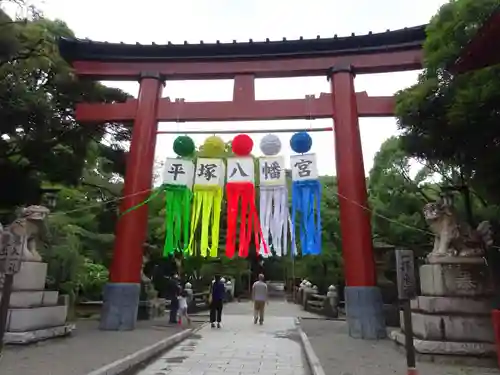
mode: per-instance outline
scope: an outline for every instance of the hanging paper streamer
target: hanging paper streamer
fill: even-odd
[[[184,251],[189,242],[189,222],[191,202],[191,188],[193,183],[194,171],[194,165],[192,161],[183,158],[193,155],[195,148],[193,140],[187,136],[180,136],[174,142],[174,150],[181,158],[167,158],[165,164],[163,175],[163,182],[160,187],[153,189],[149,197],[142,202],[124,211],[121,216],[125,215],[134,210],[144,206],[154,199],[159,198],[164,192],[165,198],[165,238],[163,255],[166,256],[173,254],[177,251]]]
[[[226,187],[227,201],[227,223],[226,246],[226,254],[230,259],[235,255],[236,249],[236,230],[238,219],[239,203],[241,200],[241,209],[239,235],[239,241],[238,255],[241,257],[248,257],[249,253],[249,247],[253,231],[256,251],[260,253],[262,234],[260,223],[255,204],[254,168],[254,159],[250,156],[253,146],[253,141],[248,135],[240,134],[235,137],[232,142],[232,149],[234,154],[239,157],[228,158],[227,163],[227,183]],[[264,242],[263,246],[264,254],[268,253],[267,245]]]
[[[191,220],[190,243],[188,251],[192,256],[195,252],[194,239],[201,219],[200,254],[204,257],[208,256],[213,257],[217,257],[218,253],[219,239],[220,215],[222,208],[222,202],[225,173],[225,167],[222,159],[218,158],[209,158],[201,157],[197,159],[196,166],[193,190],[193,208]],[[219,155],[223,155],[225,144],[219,137],[208,137],[201,149],[203,156]]]
[[[306,154],[310,149],[312,145],[312,140],[310,136],[307,132],[300,132],[293,135],[290,141],[290,145],[293,151],[302,155],[297,155],[291,156],[292,181],[292,213],[291,217],[292,225],[292,241],[295,241],[296,226],[299,225],[299,230],[301,249],[303,255],[314,254],[320,254],[321,250],[321,220],[320,211],[321,187],[318,177],[316,154]],[[296,223],[298,214],[300,217]]]
[[[275,156],[281,151],[281,142],[278,136],[272,134],[268,134],[262,138],[260,145],[261,151],[266,156],[259,159],[260,203],[260,221],[262,229],[263,239],[263,243],[267,244],[271,244],[276,255],[280,256],[287,254],[288,224],[289,219],[288,196],[288,191],[286,183],[284,160],[283,156]]]
[[[175,153],[182,158],[167,158],[165,163],[163,175],[163,185],[165,193],[165,233],[164,256],[172,255],[176,251],[184,251],[187,247],[189,243],[189,229],[190,211],[192,194],[191,192],[194,176],[194,165],[193,161],[185,158],[194,155],[195,147],[193,140],[187,136],[179,136],[174,142],[173,148]]]

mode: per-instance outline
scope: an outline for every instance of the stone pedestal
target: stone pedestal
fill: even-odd
[[[482,258],[461,258],[451,257],[429,259],[429,264],[421,266],[420,271],[421,296],[411,301],[413,330],[415,338],[414,342],[416,351],[421,354],[484,357],[492,357],[496,355],[494,335],[491,319],[491,302],[492,290],[487,267]],[[400,344],[404,344],[404,332],[393,331],[392,338]]]
[[[63,296],[59,296],[57,291],[48,291],[44,290],[47,270],[47,264],[39,262],[23,262],[19,273],[14,276],[13,287],[10,300],[5,337],[3,342],[13,344],[25,344],[50,338],[67,335],[74,330],[74,325],[67,325],[66,321],[68,309],[67,300]]]

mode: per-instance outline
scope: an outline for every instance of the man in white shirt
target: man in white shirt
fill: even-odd
[[[257,281],[253,284],[252,291],[252,299],[254,303],[254,323],[256,325],[258,320],[261,326],[264,320],[264,312],[266,303],[268,300],[268,289],[267,285],[264,281],[264,275],[260,274]]]

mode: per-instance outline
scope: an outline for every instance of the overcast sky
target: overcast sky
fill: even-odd
[[[441,0],[273,0],[145,0],[137,1],[111,0],[44,0],[38,3],[47,17],[63,19],[78,37],[102,41],[133,43],[164,43],[168,41],[197,43],[201,40],[208,42],[218,40],[222,42],[272,39],[315,38],[317,34],[328,38],[336,34],[341,36],[398,29],[427,23],[445,1]],[[256,99],[281,99],[302,98],[306,95],[330,91],[326,77],[288,79],[256,79]],[[332,125],[332,120],[309,120],[215,123],[160,123],[159,130],[207,129],[212,131],[218,129],[263,129],[263,134],[252,135],[256,144],[255,153],[259,156],[258,144],[266,129],[325,127]],[[162,95],[171,99],[182,98],[188,101],[232,100],[232,80],[217,81],[184,81],[168,82]],[[374,155],[384,140],[397,133],[395,118],[362,118],[360,124],[365,169],[367,173],[371,167]],[[419,72],[410,72],[356,76],[356,91],[367,91],[369,95],[390,95],[414,83]],[[333,133],[313,133],[313,150],[318,156],[320,174],[335,174]],[[175,136],[159,134],[156,149],[157,161],[173,155],[171,149]],[[105,82],[106,84],[123,89],[136,97],[138,89],[138,83]],[[290,154],[289,141],[292,134],[282,133],[281,137],[286,160]],[[193,136],[197,144],[201,144],[206,136]],[[224,140],[232,139],[232,135],[223,135]]]

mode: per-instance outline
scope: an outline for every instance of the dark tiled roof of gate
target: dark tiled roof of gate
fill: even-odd
[[[420,48],[425,38],[425,25],[413,27],[379,33],[369,33],[365,35],[354,35],[342,37],[307,39],[272,41],[254,41],[226,43],[206,43],[202,41],[198,44],[174,44],[170,43],[163,45],[156,44],[144,45],[138,43],[134,44],[99,42],[81,39],[74,39],[60,38],[59,47],[62,56],[68,61],[86,60],[91,61],[196,61],[263,59],[290,57],[313,57],[352,54],[367,54],[380,52],[410,50]]]

